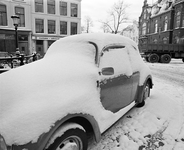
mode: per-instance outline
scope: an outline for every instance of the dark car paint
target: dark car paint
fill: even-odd
[[[142,103],[143,93],[144,87],[145,87],[147,82],[151,83],[150,84],[150,87],[152,90],[153,86],[152,77],[149,75],[146,79],[143,85],[139,86],[138,87],[137,94],[137,98],[135,100],[136,104],[140,103],[141,101]]]
[[[87,114],[70,114],[59,120],[58,120],[52,128],[46,133],[44,133],[39,137],[38,142],[34,143],[29,143],[24,145],[20,145],[16,146],[16,145],[13,146],[13,150],[21,150],[24,148],[26,148],[30,150],[43,150],[49,140],[50,137],[61,127],[62,127],[62,124],[73,118],[77,117],[81,117],[84,118],[89,121],[92,126],[93,129],[96,142],[100,142],[99,141],[101,137],[101,133],[99,129],[98,123],[96,121],[94,117]],[[135,92],[135,97],[133,95],[132,99],[134,97],[136,102],[141,102],[142,98],[142,94],[141,94],[144,88],[144,86],[138,86],[137,75],[138,74],[133,74],[133,75],[130,79],[128,78],[130,80],[131,84],[129,84],[129,82],[126,83],[127,87],[125,86],[127,89],[131,88],[130,85],[133,86],[134,87],[133,93]],[[103,83],[102,83],[98,86],[97,87],[101,86],[101,88],[109,88],[109,86],[110,85],[116,87],[116,89],[118,88],[119,90],[123,87],[119,88],[121,87],[117,85],[121,85],[117,82],[122,81],[126,79],[124,76],[124,78],[116,79],[114,80],[117,80],[115,84],[109,83],[113,81],[108,81],[109,85],[108,85],[103,85]],[[100,56],[103,53],[99,54],[98,47],[94,42],[87,42],[93,45],[96,49],[95,62],[99,67],[100,58]],[[124,46],[118,44],[114,44],[114,45],[107,46],[103,48],[104,50],[109,48],[106,47],[114,48],[112,47],[116,48],[118,46],[120,47],[118,48],[123,48]],[[116,112],[121,108],[115,109],[118,106],[114,105],[114,108],[108,108],[106,109],[111,109]],[[150,75],[146,80],[146,83],[149,79],[151,83],[151,87],[152,89],[152,84],[151,77]],[[128,105],[128,104],[132,102],[125,101],[125,102],[122,106],[126,104]],[[123,93],[120,94],[120,91],[119,94],[122,95]],[[103,101],[102,99],[102,103],[103,105]],[[98,80],[97,83],[99,82],[100,83]],[[102,98],[103,100],[103,95]],[[116,99],[119,100],[121,99]],[[109,106],[104,106],[107,107]],[[100,76],[100,73],[99,74]],[[121,101],[122,103],[122,100]]]
[[[109,110],[115,113],[126,106],[131,103],[131,100],[132,102],[130,95],[131,97],[132,79],[133,78],[128,77],[125,75],[121,75],[112,79],[106,79],[100,82],[100,88],[101,88],[100,92],[101,100],[103,107],[107,110]]]
[[[140,73],[138,72],[134,72],[136,73],[133,73],[132,77],[131,75],[132,81],[132,90],[131,88],[132,92],[131,95],[131,99],[136,100],[138,95],[137,94],[138,89],[139,85]]]

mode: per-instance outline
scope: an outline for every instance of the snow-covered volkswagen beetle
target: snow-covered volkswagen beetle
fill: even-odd
[[[101,138],[101,134],[105,131],[131,108],[134,106],[143,106],[145,98],[149,97],[152,86],[152,80],[149,68],[144,63],[140,55],[136,44],[131,40],[119,35],[98,33],[94,34],[84,34],[71,36],[60,39],[50,46],[44,58],[35,62],[11,70],[0,75],[0,146],[1,150],[11,149],[16,150],[64,150],[68,149],[83,150],[87,150],[88,139],[92,137],[98,142]]]

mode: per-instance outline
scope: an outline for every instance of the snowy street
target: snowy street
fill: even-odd
[[[151,91],[151,97],[146,101],[146,105],[142,108],[134,108],[131,110],[111,128],[104,134],[101,141],[97,144],[94,143],[90,145],[89,150],[156,150],[154,149],[163,150],[184,150],[184,64],[181,60],[177,60],[173,59],[170,64],[164,64],[154,63],[156,64],[147,63],[151,70],[153,75],[154,87]]]

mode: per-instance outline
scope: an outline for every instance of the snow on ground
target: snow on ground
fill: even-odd
[[[156,150],[154,149],[163,150],[184,150],[184,87],[184,64],[179,60],[172,60],[171,64],[158,64],[160,63],[153,64],[147,63],[152,71],[153,75],[154,84],[154,88],[151,92],[151,97],[147,99],[145,106],[142,108],[133,108],[112,127],[103,135],[102,140],[98,144],[94,143],[90,144],[89,150]]]

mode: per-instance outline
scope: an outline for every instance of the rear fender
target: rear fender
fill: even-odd
[[[150,88],[152,89],[153,88],[153,84],[151,75],[149,75],[146,79],[143,85],[140,86],[139,84],[138,89],[137,94],[138,92],[137,96],[136,103],[141,103],[142,101],[143,93],[144,87],[148,81],[150,84]]]
[[[55,131],[61,127],[63,126],[61,125],[67,122],[71,122],[70,121],[75,118],[80,117],[84,119],[89,122],[92,127],[94,136],[96,141],[98,142],[99,141],[101,137],[101,133],[97,122],[93,116],[86,114],[70,114],[68,115],[55,123],[55,125],[51,128],[49,132],[46,133],[41,135],[40,140],[41,142],[38,143],[42,143],[39,147],[39,149],[37,150],[43,150],[50,138],[54,133]],[[85,126],[81,124],[80,123],[80,122],[78,123],[85,129]]]
[[[97,122],[93,116],[86,114],[70,114],[60,120],[57,121],[51,128],[47,133],[44,133],[41,135],[36,143],[32,143],[30,142],[24,145],[13,145],[13,149],[16,150],[28,149],[31,150],[44,150],[44,149],[48,142],[50,138],[55,132],[56,131],[61,127],[64,123],[69,122],[73,120],[75,120],[75,118],[80,118],[86,121],[91,125],[96,142],[100,142],[99,141],[101,137],[101,133]],[[84,130],[86,128],[83,123],[83,125]],[[82,123],[79,122],[77,123],[81,125]]]

